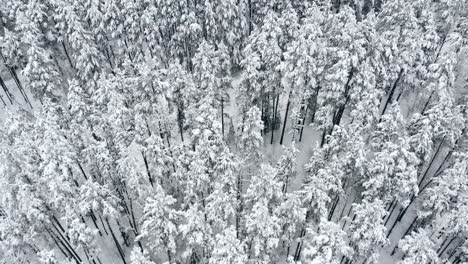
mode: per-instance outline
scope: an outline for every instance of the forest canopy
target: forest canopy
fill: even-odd
[[[468,263],[468,92],[467,79],[468,3],[463,0],[141,0],[2,0],[0,4],[0,191],[0,263],[153,264],[266,264],[270,263],[351,264],[405,264]]]

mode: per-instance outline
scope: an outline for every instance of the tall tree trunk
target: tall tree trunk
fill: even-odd
[[[311,123],[314,123],[315,119],[316,109],[317,111],[318,97],[320,89],[320,87],[318,84],[317,87],[315,90],[313,101],[313,107],[311,109]]]
[[[253,30],[253,24],[252,17],[253,13],[252,0],[248,0],[248,13],[249,11],[248,18],[248,26],[249,34],[250,36]]]
[[[384,106],[381,116],[383,116],[385,113],[387,108],[391,101],[397,86],[399,81],[401,78],[403,71],[403,69],[401,69],[390,91],[387,99]],[[382,120],[381,117],[379,123]]]
[[[237,239],[241,239],[240,236],[240,220],[243,209],[242,196],[241,198],[242,192],[242,174],[239,172],[237,176],[237,199],[238,205],[236,219],[236,235]]]
[[[441,147],[444,141],[445,137],[444,137],[439,144],[437,149],[436,150],[436,151],[432,157],[429,164],[428,165],[425,171],[425,172],[421,178],[418,183],[418,187],[422,187],[421,186],[428,174],[428,172],[432,166],[433,163],[436,157],[437,157]]]
[[[153,188],[154,188],[153,180],[150,172],[148,162],[146,157],[143,152],[141,152],[144,162],[147,173],[148,178],[150,183]]]
[[[300,131],[299,142],[301,142],[303,134],[304,126],[305,126],[306,118],[308,110],[308,105],[305,110],[304,116],[303,117],[301,129]]]
[[[279,101],[279,93],[276,97],[274,108],[273,118],[272,125],[271,138],[271,142],[269,143],[273,144],[274,138],[274,131],[276,128],[277,120],[277,116]]]
[[[100,214],[99,217],[100,221],[105,233],[107,234],[105,235],[109,235],[107,231],[106,227],[102,218]]]
[[[435,91],[436,90],[433,90],[428,98],[425,103],[423,108],[420,113],[422,114],[420,115],[424,115],[425,110],[426,110]]]
[[[284,144],[283,143],[285,130],[287,122],[287,120],[290,104],[290,97],[292,93],[292,91],[291,91],[288,96],[288,100],[287,102],[285,114],[284,119],[282,130],[282,132],[280,140],[280,145]]]
[[[449,261],[457,251],[458,248],[465,242],[464,239],[461,239],[457,245],[452,248],[448,253],[449,253],[449,256],[447,258]]]
[[[1,77],[0,75],[0,86],[1,84],[3,91],[4,89],[4,92],[8,99],[11,105],[13,104],[12,101],[12,95],[8,89],[8,88]]]
[[[263,93],[262,91],[262,95],[261,98],[262,96],[261,105],[261,119],[264,123],[264,102],[263,97]],[[264,131],[264,129],[261,129],[261,135],[263,135]]]
[[[4,63],[9,72],[11,76],[15,82],[26,103],[30,106],[31,109],[33,109],[33,107],[20,81],[14,69],[13,68],[8,66],[5,59],[2,54],[2,56],[4,61]]]
[[[458,236],[453,236],[451,240],[448,242],[444,248],[440,250],[439,248],[440,252],[438,253],[438,257],[440,257],[444,254],[447,249],[456,238]]]
[[[334,214],[334,212],[339,202],[339,195],[336,195],[336,197],[333,202],[332,205],[332,207],[329,213],[328,217],[328,221],[332,221],[331,220]]]
[[[221,98],[221,118],[222,132],[222,136],[224,139],[224,130],[225,132],[224,125],[224,98]]]
[[[4,100],[2,95],[0,95],[0,99],[2,102],[5,108],[6,106],[7,108],[7,105],[5,101]]]
[[[62,46],[64,50],[64,52],[66,56],[72,70],[75,70],[75,68],[73,64],[67,49],[64,41],[62,41]]]
[[[306,231],[305,226],[303,226],[303,227],[300,234],[300,240],[298,241],[294,257],[294,261],[296,261],[296,262],[300,260],[301,251],[303,242],[303,239],[305,235]]]
[[[93,211],[90,211],[90,216],[93,223],[96,229],[97,229],[100,236],[104,236],[103,235],[97,223],[97,220],[96,216],[95,216]],[[82,216],[82,222],[85,222],[84,218]]]
[[[394,211],[398,204],[396,200],[397,199],[394,199],[390,206],[389,211],[388,217],[387,218],[384,224],[384,226],[386,226],[392,215]]]
[[[347,195],[342,209],[339,216],[338,220],[339,222],[342,218],[347,205],[348,201],[350,195]],[[354,203],[354,200],[353,201]]]
[[[395,221],[394,223],[387,234],[386,238],[388,238],[391,234],[395,227],[398,222],[399,221]],[[410,226],[410,228],[412,227],[418,218],[417,216],[412,222]],[[408,233],[409,228],[407,231]]]
[[[110,225],[108,220],[106,218],[106,222],[110,231],[114,242],[121,258],[124,264],[127,264],[124,253],[115,235],[111,226]]]
[[[325,143],[326,138],[327,134],[327,131],[329,131],[325,128],[322,133],[321,141],[320,145],[321,149]]]
[[[69,260],[72,256],[72,253],[68,251],[68,247],[67,249],[65,245],[64,245],[62,241],[61,241],[54,235],[50,229],[46,227],[46,229],[49,234],[56,245],[65,257],[65,258]],[[76,258],[75,261],[77,261]],[[65,252],[66,251],[68,252]]]
[[[55,224],[52,224],[52,225],[56,231],[57,235],[58,234],[57,238],[60,238],[60,241],[62,241],[64,246],[66,246],[71,254],[77,261],[81,263],[82,261],[78,254],[75,250],[70,244],[68,240],[68,238],[64,237],[62,233],[57,227]]]
[[[416,199],[419,196],[413,195],[412,196],[409,203],[404,209],[400,209],[400,213],[398,215],[396,221],[397,222],[401,221],[401,220],[404,216],[409,208]],[[420,194],[429,186],[432,181],[431,180],[423,186],[419,191],[419,195]]]
[[[270,144],[273,144],[274,131],[275,127],[275,101],[276,97],[273,93],[272,100],[273,100],[272,104],[273,108],[271,124],[270,128],[271,132],[271,137]]]
[[[340,105],[338,109],[334,119],[333,122],[334,125],[339,125],[341,121],[345,108],[349,100],[350,96],[349,92],[350,92],[351,87],[350,83],[353,77],[355,71],[353,67],[349,72],[348,76],[347,83],[346,81],[344,93],[345,101],[344,103]],[[330,133],[331,134],[332,130]]]

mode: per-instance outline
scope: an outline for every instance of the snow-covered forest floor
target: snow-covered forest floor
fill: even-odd
[[[318,264],[403,264],[468,263],[468,79],[468,11],[466,0],[434,1],[249,1],[132,1],[126,0],[66,1],[6,0],[0,7],[0,191],[0,263],[179,264],[307,263]]]

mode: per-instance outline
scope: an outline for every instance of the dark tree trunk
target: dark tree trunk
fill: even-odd
[[[426,110],[435,91],[436,90],[433,90],[430,95],[426,101],[422,110],[421,111],[421,115],[424,115],[425,110]]]
[[[261,102],[261,119],[264,123],[264,100],[262,99]],[[261,135],[263,135],[264,131],[264,129],[261,129]],[[262,97],[263,99],[263,94],[262,92]]]
[[[351,69],[349,73],[347,82],[345,86],[344,96],[345,98],[345,102],[339,106],[339,107],[336,114],[334,119],[333,122],[334,125],[339,125],[341,121],[347,102],[348,103],[350,95],[349,93],[351,88],[350,83],[353,77],[355,70],[353,69]],[[330,133],[331,134],[332,130]]]
[[[274,131],[275,127],[275,101],[276,97],[274,94],[272,97],[273,103],[272,101],[273,110],[271,124],[270,128],[271,130],[271,137],[270,144],[273,144]]]
[[[316,109],[317,111],[318,97],[320,89],[320,88],[319,84],[315,90],[315,91],[313,99],[313,104],[311,110],[311,123],[314,123],[315,119]]]
[[[332,205],[332,207],[329,213],[328,217],[328,221],[331,221],[332,218],[335,210],[339,202],[339,197],[337,194],[336,197],[333,202]]]
[[[273,144],[274,140],[274,131],[276,128],[277,114],[279,102],[279,93],[276,97],[276,101],[274,98],[275,103],[274,104],[274,110],[272,123],[271,134],[271,142],[269,143]]]
[[[248,0],[248,13],[249,11],[248,18],[248,24],[249,34],[250,36],[253,30],[253,25],[252,16],[253,12],[252,7],[253,9],[252,4],[252,0]]]
[[[179,128],[182,144],[184,142],[183,131],[182,125],[181,127],[179,124]]]
[[[64,246],[66,247],[71,254],[75,259],[76,261],[81,263],[82,261],[82,260],[77,253],[70,244],[67,238],[63,236],[62,232],[59,230],[55,224],[52,224],[52,225],[56,231],[57,235],[58,234],[57,238],[61,237],[60,238],[60,241],[62,241]]]
[[[30,107],[32,110],[33,108],[33,107],[18,77],[15,71],[12,67],[7,66],[5,59],[4,61],[6,66],[10,74],[14,80],[17,86],[25,101]]]
[[[81,172],[82,172],[83,176],[85,179],[86,180],[88,180],[88,178],[83,168],[78,160],[77,159],[77,163]]]
[[[452,238],[442,250],[438,253],[438,257],[440,257],[444,254],[447,249],[456,238],[456,236],[453,236]]]
[[[124,264],[127,264],[124,253],[114,233],[112,228],[109,223],[107,219],[106,218],[106,222],[113,238],[115,244],[117,249],[118,249],[119,254]]]
[[[105,235],[109,235],[105,226],[104,221],[103,221],[101,216],[99,214],[100,221],[105,233],[107,234]]]
[[[299,142],[301,142],[303,134],[304,126],[305,126],[306,118],[308,110],[308,107],[306,107],[302,122],[301,130],[300,131]]]
[[[443,145],[444,139],[442,139],[437,148],[436,151],[432,157],[429,164],[428,165],[425,171],[425,172],[421,178],[418,183],[418,187],[422,187],[421,186],[428,174],[427,174],[430,169],[431,168],[434,161],[436,157],[437,157],[441,147]]]
[[[222,97],[221,102],[221,118],[222,132],[222,136],[224,139],[224,100]]]
[[[148,178],[150,183],[153,188],[154,188],[153,180],[150,172],[148,162],[146,157],[143,152],[141,152],[144,162],[147,173]]]
[[[75,68],[73,64],[67,49],[64,41],[62,41],[62,46],[64,50],[64,52],[70,65],[71,69],[75,70]]]
[[[287,122],[288,113],[290,105],[290,97],[292,92],[290,92],[288,96],[288,100],[287,102],[285,114],[284,119],[282,130],[282,132],[280,140],[280,145],[284,144],[283,143],[285,130]]]
[[[449,252],[449,256],[447,258],[449,261],[457,251],[457,250],[464,242],[464,241],[462,238],[457,245],[452,248]]]
[[[322,134],[320,146],[322,148],[325,143],[327,133],[327,129],[324,129]]]
[[[349,195],[347,195],[342,209],[340,213],[338,221],[342,219],[344,212],[346,208],[346,206],[348,202]]]
[[[383,116],[385,113],[387,108],[391,101],[397,86],[398,86],[398,83],[401,78],[402,72],[403,74],[403,69],[401,69],[390,91],[387,99],[384,106],[381,116]],[[381,121],[381,117],[380,119],[379,123]]]
[[[410,225],[406,230],[402,237],[401,236],[400,240],[409,234],[414,228],[417,221],[418,217],[415,217],[415,218]],[[393,249],[391,253],[391,257],[392,256],[396,253],[396,251],[398,248],[398,243]]]
[[[7,106],[7,105],[5,101],[4,100],[2,95],[0,95],[0,99],[4,105],[6,108]]]
[[[72,255],[71,252],[69,252],[65,245],[64,245],[62,241],[61,241],[54,235],[50,229],[46,228],[46,229],[54,242],[59,249],[65,257],[65,258],[69,260],[70,259]],[[68,252],[65,252],[66,251]]]
[[[103,236],[101,231],[96,221],[97,221],[97,220],[96,216],[95,216],[93,211],[91,209],[90,214],[90,216],[92,220],[94,225],[98,231],[100,236]],[[83,218],[82,220],[84,222],[85,222]]]
[[[395,198],[390,205],[389,209],[389,213],[387,218],[384,224],[384,226],[386,226],[392,215],[398,203],[397,202]]]
[[[306,231],[305,226],[303,226],[299,237],[300,239],[297,244],[294,256],[294,261],[296,261],[297,262],[300,258],[302,244],[302,240],[305,235]]]
[[[11,105],[13,104],[12,101],[12,95],[9,91],[8,88],[1,77],[0,78],[0,86],[1,84],[3,91],[4,89],[4,92],[8,99]]]
[[[242,192],[242,174],[240,173],[238,173],[237,178],[237,201],[239,205],[237,209],[236,222],[236,235],[237,239],[240,239],[240,220],[243,209],[242,196],[241,198]]]

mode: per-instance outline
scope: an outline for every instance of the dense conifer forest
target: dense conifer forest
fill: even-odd
[[[468,263],[468,2],[459,0],[1,0],[0,11],[0,264],[270,264],[429,264]]]

